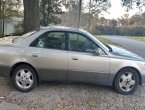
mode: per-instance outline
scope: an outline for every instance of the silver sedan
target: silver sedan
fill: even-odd
[[[137,55],[122,48],[111,45],[103,44],[85,30],[65,27],[48,27],[46,28],[42,28],[38,30],[34,31],[13,39],[11,44],[4,45],[0,45],[0,72],[2,76],[6,76],[11,78],[13,84],[18,90],[23,92],[27,92],[31,90],[36,87],[39,82],[44,81],[64,81],[79,82],[92,83],[104,85],[113,86],[117,92],[123,94],[127,95],[132,93],[136,90],[137,86],[145,84],[145,60],[141,57]]]

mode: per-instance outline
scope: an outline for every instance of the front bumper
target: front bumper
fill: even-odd
[[[142,77],[141,86],[145,86],[145,75],[142,75]]]

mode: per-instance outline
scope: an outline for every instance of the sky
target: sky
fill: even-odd
[[[121,0],[110,0],[111,4],[111,8],[108,10],[109,14],[105,14],[104,13],[105,17],[110,18],[114,18],[115,19],[119,17],[120,17],[125,14],[125,12],[122,6],[121,5]]]
[[[125,10],[125,8],[123,8],[121,4],[121,0],[109,0],[110,4],[111,2],[111,7],[112,8],[108,9],[109,14],[107,13],[102,13],[101,17],[102,16],[106,17],[104,18],[113,19],[117,19],[124,15],[125,14],[129,14],[129,16],[131,16],[137,13],[139,13],[139,10],[137,9],[132,10],[127,13]],[[89,0],[84,0],[84,2],[87,2]]]
[[[104,14],[105,17],[110,18],[116,19],[122,16],[128,12],[125,11],[125,7],[124,9],[121,4],[121,0],[110,0],[111,4],[111,8],[107,11],[111,13],[109,14]],[[127,13],[131,16],[137,13],[139,13],[139,10],[137,9],[135,9],[130,11]]]

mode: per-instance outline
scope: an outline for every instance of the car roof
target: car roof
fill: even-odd
[[[39,31],[40,30],[56,30],[65,31],[78,32],[87,33],[87,31],[83,30],[84,29],[70,27],[62,26],[48,26],[46,27],[40,27]]]

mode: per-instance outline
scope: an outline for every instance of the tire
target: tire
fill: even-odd
[[[22,92],[28,92],[32,90],[33,88],[37,86],[37,80],[36,73],[34,69],[28,65],[26,65],[22,64],[24,65],[19,65],[19,66],[15,68],[12,74],[12,78],[11,76],[12,82],[13,84],[16,89]]]
[[[133,94],[137,88],[137,87],[139,84],[139,76],[137,72],[138,71],[133,70],[135,69],[128,68],[124,68],[126,69],[123,69],[117,73],[117,74],[114,81],[114,87],[116,91],[117,92],[121,94],[126,95]]]

